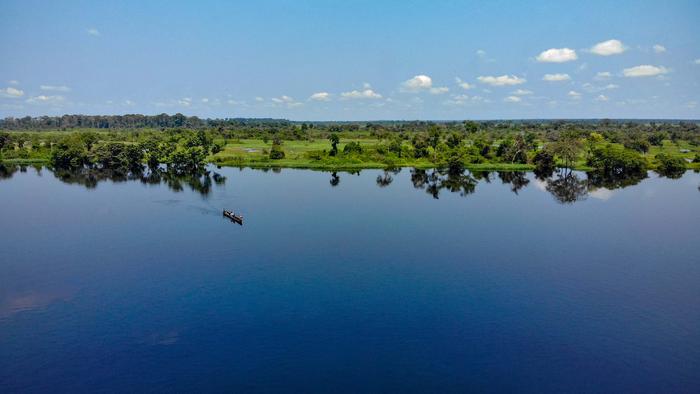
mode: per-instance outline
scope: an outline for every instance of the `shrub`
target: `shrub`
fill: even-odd
[[[594,149],[588,161],[588,165],[610,175],[637,174],[645,172],[647,167],[645,159],[638,153],[620,146],[611,144],[608,144],[604,147]]]
[[[269,154],[269,158],[275,160],[283,159],[285,157],[285,153],[282,149],[280,144],[276,143],[273,143]]]
[[[662,175],[672,178],[677,178],[681,176],[685,171],[686,167],[684,158],[679,157],[675,157],[662,153],[661,153],[654,156],[658,163],[657,172]]]

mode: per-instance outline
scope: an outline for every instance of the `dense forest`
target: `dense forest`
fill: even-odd
[[[675,176],[689,168],[700,168],[700,126],[694,121],[581,120],[427,121],[333,122],[301,122],[273,119],[212,119],[162,114],[157,116],[134,115],[111,116],[69,115],[59,117],[9,118],[0,121],[0,160],[11,163],[45,163],[57,168],[87,168],[129,172],[144,167],[186,173],[201,171],[209,162],[219,165],[259,167],[298,167],[336,170],[347,169],[405,167],[486,170],[531,170],[546,171],[558,168],[594,170],[617,177],[645,173],[649,169]]]

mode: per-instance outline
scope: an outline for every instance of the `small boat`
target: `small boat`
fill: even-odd
[[[243,223],[243,216],[239,214],[236,214],[232,211],[223,210],[223,216],[228,218],[232,221],[237,223],[240,225],[244,224]]]

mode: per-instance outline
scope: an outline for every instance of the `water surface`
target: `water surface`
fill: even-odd
[[[700,174],[689,172],[674,180],[651,173],[646,179],[629,182],[588,181],[580,172],[544,180],[524,173],[456,174],[406,169],[391,172],[365,171],[357,174],[288,170],[213,169],[218,176],[185,179],[61,174],[31,168],[3,171],[0,193],[0,392],[198,391],[443,392],[485,391],[552,392],[698,392],[700,385]],[[221,217],[223,207],[242,212],[246,223],[241,227]]]

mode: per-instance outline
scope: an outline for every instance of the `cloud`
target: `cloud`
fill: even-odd
[[[572,99],[580,99],[581,97],[581,93],[572,90],[567,93],[567,95]]]
[[[619,88],[619,85],[613,84],[608,84],[604,86],[596,86],[589,83],[584,83],[582,86],[584,90],[591,93],[600,92],[606,90],[610,90]]]
[[[555,82],[566,81],[571,79],[569,75],[564,73],[558,73],[556,74],[546,74],[543,76],[543,80],[546,81],[551,82]]]
[[[128,99],[124,101],[124,104],[128,106],[134,106],[136,103],[133,101]]]
[[[595,101],[605,102],[610,100],[609,99],[607,96],[601,94],[595,98]]]
[[[201,98],[201,102],[206,104],[207,103],[209,102],[209,99],[205,97],[206,98]]]
[[[298,102],[293,98],[289,96],[283,95],[282,96],[273,98],[271,99],[274,103],[279,104],[281,104],[285,105],[290,108],[296,107],[302,105],[302,103]]]
[[[8,87],[4,89],[0,89],[0,96],[10,98],[16,98],[20,97],[24,95],[24,91],[13,87]]]
[[[520,97],[516,96],[509,96],[503,99],[505,100],[503,101],[513,103],[521,102],[522,100]]]
[[[187,97],[175,101],[180,105],[183,106],[188,107],[191,105],[192,99]]]
[[[626,77],[647,77],[660,75],[668,73],[668,71],[665,67],[661,66],[645,65],[640,65],[633,67],[624,69],[622,74]]]
[[[429,92],[432,94],[436,95],[443,94],[449,92],[449,88],[445,87],[432,87],[434,88],[430,88]]]
[[[255,96],[255,101],[258,102],[263,102],[265,99],[263,97],[257,96],[256,98]]]
[[[694,60],[694,64],[699,65],[700,65],[700,58]]]
[[[34,104],[58,104],[64,101],[66,99],[62,96],[58,95],[49,96],[45,95],[41,95],[33,97],[32,97],[26,100],[27,103]]]
[[[474,88],[474,85],[470,84],[469,83],[462,80],[461,78],[457,77],[454,79],[458,86],[465,90],[471,89]]]
[[[313,93],[309,98],[309,100],[320,101],[330,101],[330,93],[326,92],[316,92],[318,93]]]
[[[561,63],[576,60],[578,57],[575,51],[571,49],[567,48],[554,48],[541,52],[535,59],[540,62],[544,62]]]
[[[522,96],[529,95],[533,94],[533,92],[529,90],[522,89],[518,89],[512,92],[511,91],[511,95]]]
[[[354,90],[346,92],[341,93],[341,97],[348,99],[381,99],[383,95],[377,93],[373,90],[366,84],[362,90]]]
[[[72,89],[64,85],[59,86],[49,85],[41,85],[40,88],[41,90],[46,91],[68,92]]]
[[[101,34],[98,29],[94,28],[90,28],[86,29],[86,32],[88,35],[96,37],[101,36]]]
[[[480,76],[476,79],[483,83],[488,84],[494,86],[509,86],[521,84],[526,82],[526,80],[513,75],[509,76],[510,75],[503,75],[498,77],[490,76]]]
[[[460,94],[458,95],[452,95],[451,99],[444,101],[443,104],[453,106],[462,106],[470,104],[473,104],[481,102],[487,102],[489,101],[479,96],[469,96],[465,94]]]
[[[614,39],[609,40],[598,43],[591,48],[590,47],[590,52],[601,56],[607,56],[619,54],[623,53],[626,49],[626,48],[621,41]]]
[[[19,81],[15,80],[10,80],[7,82],[11,85],[18,85],[19,83]]]
[[[608,79],[612,77],[612,75],[610,72],[604,71],[606,72],[598,72],[594,78],[596,80],[603,80]]]
[[[666,52],[667,50],[664,46],[659,44],[655,44],[653,47],[654,52],[657,53],[657,54]]]
[[[432,86],[432,80],[429,76],[425,75],[417,75],[402,83],[402,91],[416,92],[421,90],[430,89]]]

